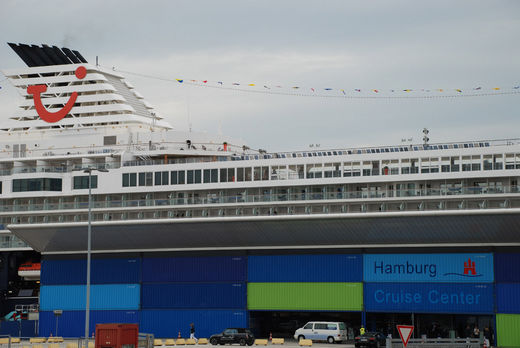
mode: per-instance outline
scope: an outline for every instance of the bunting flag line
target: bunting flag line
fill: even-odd
[[[371,99],[426,98],[476,97],[481,96],[486,96],[520,94],[520,85],[514,85],[510,87],[488,87],[480,86],[465,88],[427,88],[416,89],[412,88],[398,89],[388,89],[374,88],[370,89],[352,88],[336,88],[328,87],[320,88],[314,87],[273,85],[253,83],[226,82],[222,81],[199,80],[179,78],[174,79],[162,78],[139,73],[121,70],[115,70],[122,73],[159,80],[177,82],[178,84],[231,90],[243,92],[298,96],[355,99]]]

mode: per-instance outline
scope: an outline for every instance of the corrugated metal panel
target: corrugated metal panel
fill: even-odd
[[[480,254],[365,254],[364,257],[364,282],[433,282],[480,283],[493,282],[494,278],[493,265],[493,256],[490,252]]]
[[[20,321],[2,321],[0,328],[0,335],[9,335],[13,337],[20,337],[20,329],[21,331],[21,337],[34,337],[38,335],[37,330],[38,326],[37,321],[29,320],[24,320]]]
[[[58,335],[67,338],[84,336],[85,328],[85,311],[63,311],[62,315],[58,319]],[[46,337],[50,336],[50,334],[55,335],[56,331],[56,318],[52,311],[41,311],[39,314],[39,336]]]
[[[41,285],[61,285],[84,284],[86,283],[86,260],[76,259],[69,260],[43,260],[41,268]]]
[[[196,331],[194,335],[198,338],[204,337],[208,338],[213,334],[221,332],[228,327],[248,327],[248,317],[246,311],[234,310],[142,310],[141,315],[140,332],[152,333],[159,338],[168,338],[177,337],[179,330],[182,337],[189,337],[189,327],[190,323],[194,323]]]
[[[174,258],[144,258],[142,266],[142,276],[143,282],[211,282],[216,281],[223,282],[246,281],[246,261],[245,257],[176,257]]]
[[[497,312],[504,313],[520,313],[520,283],[497,283],[496,286]],[[518,269],[517,272],[520,272]]]
[[[495,254],[495,276],[496,282],[520,282],[520,254],[516,253],[505,253],[503,254]]]
[[[140,307],[140,284],[110,284],[108,285],[96,285],[92,286],[92,290],[91,303],[92,309],[96,309],[100,310],[109,309],[113,310],[115,309],[138,310]]]
[[[361,282],[363,278],[362,255],[276,255],[274,256],[248,256],[248,280],[251,282]]]
[[[418,283],[365,283],[364,287],[365,301],[365,307],[366,311],[377,312],[416,312],[439,313],[492,313],[494,308],[493,289],[493,284],[458,284],[454,283],[448,284]]]
[[[333,310],[360,311],[363,307],[363,290],[362,283],[317,283],[248,283],[248,309],[253,310]]]
[[[128,258],[120,259],[114,258],[112,259],[92,259],[91,268],[91,284],[98,284],[133,283],[140,283],[140,258]],[[77,259],[63,260],[43,260],[42,267],[41,281],[42,285],[61,285],[86,284],[86,260]]]
[[[94,284],[105,284],[128,283],[140,283],[140,271],[141,263],[139,258],[125,258],[123,259],[96,259],[92,260],[92,273],[91,282]]]
[[[140,302],[140,288],[139,284],[110,284],[106,285],[91,285],[90,309],[94,310],[117,309],[138,310]],[[67,310],[81,310],[85,308],[86,294],[86,285],[62,285],[60,286],[42,286],[40,289],[40,309],[43,311],[51,311],[56,309]]]
[[[81,285],[63,285],[57,286],[40,286],[40,310],[45,311],[50,311],[58,309],[65,310],[79,310],[85,308],[86,294],[85,286]]]
[[[90,327],[92,332],[95,332],[95,324],[108,323],[139,323],[140,315],[139,317],[140,311],[130,311],[108,310],[104,310],[102,311],[91,311],[90,316]]]
[[[154,284],[143,284],[142,289],[142,308],[152,309],[167,308],[193,308],[246,309],[246,304],[247,288],[245,283],[184,283]]]
[[[84,335],[85,325],[85,310],[80,311],[63,311],[63,313],[58,319],[58,336],[69,337],[78,337]],[[139,323],[139,311],[96,311],[94,310],[90,312],[89,328],[95,333],[95,325],[99,323]],[[56,318],[52,311],[40,311],[39,335],[42,336],[56,335]]]
[[[520,315],[510,314],[496,314],[496,322],[497,344],[500,347],[520,347]]]

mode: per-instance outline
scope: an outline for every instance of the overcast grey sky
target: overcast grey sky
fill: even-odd
[[[439,0],[433,1],[402,0],[340,1],[267,0],[205,1],[143,1],[121,0],[67,1],[0,0],[0,11],[3,15],[0,24],[0,69],[21,67],[25,65],[5,42],[52,44],[79,50],[91,64],[98,55],[102,66],[163,77],[270,85],[372,89],[386,90],[397,89],[498,87],[509,88],[520,83],[520,1]],[[441,99],[355,100],[336,98],[320,98],[248,93],[191,86],[127,75],[129,81],[176,129],[187,130],[190,122],[194,131],[220,132],[246,141],[254,148],[264,148],[269,151],[306,149],[310,143],[321,144],[322,148],[368,145],[399,144],[402,138],[414,137],[414,142],[420,142],[422,127],[429,127],[432,142],[519,137],[520,119],[518,115],[520,95]],[[21,100],[12,87],[5,82],[0,82],[0,120],[8,118]]]

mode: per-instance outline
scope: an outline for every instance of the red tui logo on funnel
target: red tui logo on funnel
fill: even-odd
[[[54,123],[59,121],[65,117],[70,111],[74,105],[76,101],[78,94],[77,92],[73,92],[69,100],[61,110],[55,112],[51,112],[47,111],[41,100],[41,93],[45,93],[48,87],[44,84],[42,85],[38,85],[28,86],[27,93],[33,95],[34,102],[36,110],[41,119],[49,123]],[[83,79],[86,75],[87,72],[85,67],[81,66],[75,70],[75,74],[78,79]]]

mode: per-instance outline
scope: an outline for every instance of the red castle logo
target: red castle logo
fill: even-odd
[[[484,276],[482,274],[478,274],[476,270],[476,265],[475,261],[472,261],[470,257],[469,257],[467,261],[464,262],[464,264],[463,273],[459,273],[453,272],[444,273],[444,276],[458,276],[471,278],[474,277],[480,277]]]
[[[469,275],[471,273],[472,275],[476,275],[476,271],[475,262],[470,259],[469,257],[467,262],[464,262],[464,273],[465,275]]]
[[[76,101],[78,94],[77,92],[72,92],[69,100],[62,109],[55,112],[51,112],[47,111],[41,100],[41,93],[47,92],[47,85],[43,84],[39,85],[28,86],[27,91],[28,94],[33,95],[34,103],[37,112],[41,119],[49,123],[54,123],[59,121],[62,119],[70,112]],[[78,79],[82,79],[85,78],[87,71],[85,67],[81,66],[75,70],[75,74]]]

